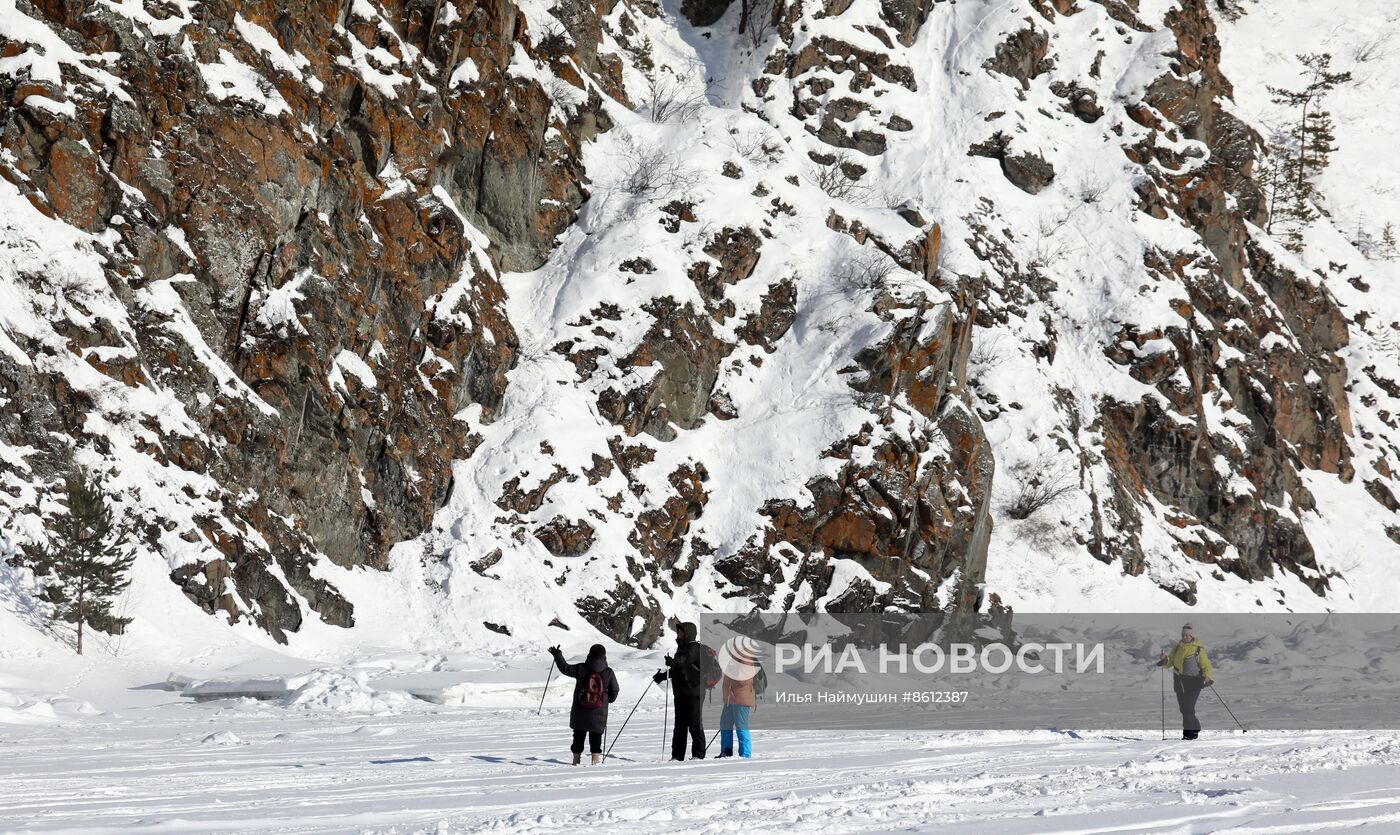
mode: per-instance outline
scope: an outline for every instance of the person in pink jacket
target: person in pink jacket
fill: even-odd
[[[721,735],[721,748],[720,757],[734,757],[734,736],[738,735],[738,755],[747,759],[752,756],[750,725],[750,715],[757,704],[757,697],[763,671],[753,656],[734,656],[722,679],[723,708],[720,721]]]

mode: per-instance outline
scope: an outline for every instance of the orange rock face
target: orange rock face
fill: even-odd
[[[539,264],[585,194],[576,155],[581,137],[607,120],[585,101],[570,124],[552,119],[547,91],[504,72],[516,49],[533,50],[516,7],[506,3],[200,3],[191,18],[164,4],[135,20],[100,5],[38,2],[28,14],[91,57],[60,71],[79,92],[65,100],[61,86],[20,75],[0,78],[0,173],[39,209],[81,230],[112,233],[106,279],[131,309],[134,332],[124,334],[80,323],[84,343],[136,352],[138,360],[92,360],[92,368],[129,388],[156,387],[184,403],[191,422],[179,437],[156,425],[142,450],[156,465],[212,476],[183,497],[200,508],[185,528],[146,515],[151,544],[166,536],[187,542],[187,555],[171,558],[174,580],[205,609],[253,620],[279,638],[301,626],[299,597],[329,623],[350,625],[353,607],[309,570],[319,553],[345,566],[385,567],[389,546],[422,532],[448,493],[451,463],[470,449],[458,411],[475,403],[488,418],[500,401],[517,346],[497,274]],[[84,446],[112,452],[80,428],[97,403],[53,374],[0,361],[0,382],[31,391]],[[2,428],[7,442],[31,442],[53,468],[69,455],[33,423],[9,418]],[[603,67],[588,44],[539,58],[597,73]],[[6,55],[43,54],[42,45],[6,42]],[[51,349],[29,343],[33,357]]]

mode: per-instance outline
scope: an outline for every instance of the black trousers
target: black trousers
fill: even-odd
[[[1184,731],[1194,735],[1202,729],[1196,714],[1196,705],[1200,694],[1204,687],[1204,676],[1186,676],[1174,673],[1173,682],[1173,687],[1182,717]]]
[[[579,754],[584,750],[584,740],[586,734],[587,736],[591,753],[602,753],[602,732],[596,731],[573,730],[573,740],[571,748],[572,753]]]
[[[692,758],[699,759],[705,756],[706,739],[703,724],[703,716],[704,696],[685,696],[677,694],[675,700],[675,722],[672,739],[672,759],[684,759],[687,733],[690,737],[692,749]]]

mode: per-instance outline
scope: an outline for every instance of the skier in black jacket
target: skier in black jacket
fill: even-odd
[[[705,675],[705,649],[697,640],[698,628],[693,622],[683,622],[675,628],[678,647],[675,657],[665,656],[666,669],[655,674],[654,681],[659,684],[670,678],[675,701],[675,722],[672,739],[672,761],[684,761],[687,731],[691,740],[693,759],[705,758],[706,741],[702,713],[707,686]]]
[[[570,728],[574,731],[571,749],[573,765],[580,765],[586,733],[591,753],[591,763],[596,765],[601,761],[603,736],[607,727],[608,705],[617,699],[620,689],[616,676],[607,664],[605,648],[599,643],[591,647],[585,662],[578,664],[566,663],[558,645],[549,649],[561,674],[576,679],[570,717]]]

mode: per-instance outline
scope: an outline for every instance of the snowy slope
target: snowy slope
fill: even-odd
[[[1022,609],[1081,609],[1385,609],[1393,605],[1393,514],[1367,492],[1378,468],[1351,444],[1376,403],[1342,392],[1351,346],[1332,347],[1295,301],[1318,291],[1304,263],[1262,238],[1237,206],[1248,198],[1248,181],[1230,182],[1240,159],[1211,160],[1225,145],[1251,159],[1249,129],[1226,124],[1211,135],[1188,109],[1178,132],[1164,115],[1171,94],[1155,92],[1165,76],[1230,112],[1229,83],[1219,78],[1209,50],[1214,22],[1204,5],[1159,2],[1129,14],[1113,4],[1090,4],[1063,14],[1034,3],[936,5],[903,43],[878,4],[843,5],[838,12],[784,6],[763,36],[735,37],[737,5],[711,26],[688,26],[678,8],[636,23],[659,66],[702,66],[711,105],[694,118],[699,127],[659,140],[700,171],[716,166],[710,123],[761,132],[755,113],[780,137],[786,156],[866,168],[839,213],[911,205],[943,227],[939,285],[947,294],[978,297],[971,393],[998,460],[987,588]],[[824,440],[820,426],[841,427],[841,414],[824,397],[805,400],[800,424],[766,424],[755,439],[742,403],[739,421],[705,424],[663,444],[649,474],[700,461],[711,473],[705,490],[728,501],[706,506],[687,537],[702,536],[720,560],[751,536],[758,498],[785,492],[754,477],[753,460],[786,462],[787,431]],[[637,232],[606,214],[616,203],[601,175],[602,209],[591,207],[546,269],[569,290],[540,298],[532,275],[514,319],[533,340],[605,298],[626,307],[646,297],[616,292],[594,266],[638,252]],[[551,385],[531,386],[530,420],[542,439],[569,438],[590,422],[564,403],[576,393],[563,365]],[[1002,177],[995,161],[971,150],[997,133],[1010,137],[1001,155],[1038,154],[1055,169],[1053,182],[1033,195]],[[473,523],[513,466],[491,481],[458,494],[440,519],[473,555],[487,550]],[[1019,480],[1046,470],[1065,473],[1072,487],[1062,501],[1031,520],[1017,520],[1008,511]],[[686,589],[668,605],[665,585],[641,584],[670,611],[728,604],[724,580],[709,581],[704,560]],[[824,294],[817,309],[799,306],[789,344],[801,368],[828,368],[827,351],[801,337],[820,329],[828,304]],[[547,502],[576,513],[592,504],[603,519],[602,498],[580,479],[551,489]],[[528,549],[495,568],[512,587],[540,568]],[[1150,403],[1166,428],[1112,425]],[[1285,427],[1286,397],[1319,410],[1300,427]],[[581,588],[607,588],[607,570],[590,561]],[[776,475],[796,485],[813,472],[800,458]],[[589,165],[600,171],[617,158],[606,135]],[[1167,203],[1160,219],[1142,201],[1148,180]],[[786,597],[778,593],[748,595],[760,607],[779,599],[814,600],[796,588]],[[1343,292],[1328,285],[1320,297],[1322,319]],[[1190,67],[1176,58],[1195,38],[1204,44]],[[1070,112],[1087,92],[1100,114]],[[1195,214],[1194,199],[1215,201],[1211,216]],[[764,252],[758,270],[789,268]],[[1262,44],[1277,32],[1266,24],[1253,38]],[[723,221],[744,216],[726,200]],[[986,67],[1006,51],[1008,69]],[[553,463],[532,467],[535,484]],[[536,439],[504,446],[533,450]],[[629,551],[617,538],[606,553]],[[1029,41],[1031,58],[1013,51]],[[666,490],[653,478],[648,495]]]
[[[59,468],[71,462],[95,471],[145,535],[131,596],[121,604],[154,643],[183,597],[241,629],[249,622],[312,655],[327,642],[513,644],[552,621],[646,644],[660,633],[662,609],[712,607],[735,595],[765,595],[773,605],[806,605],[893,589],[850,558],[809,560],[766,527],[765,516],[810,505],[812,479],[923,479],[924,526],[939,524],[897,591],[934,607],[945,580],[983,570],[990,465],[949,468],[945,422],[985,461],[978,425],[951,399],[969,345],[951,300],[926,282],[936,226],[886,209],[846,208],[856,225],[832,229],[829,200],[771,127],[735,108],[711,107],[671,15],[650,6],[637,13],[619,5],[596,31],[561,32],[570,10],[524,4],[514,49],[459,50],[467,31],[487,25],[451,6],[425,32],[440,66],[402,35],[423,19],[359,2],[310,42],[274,10],[244,8],[227,29],[198,27],[191,16],[151,17],[139,3],[91,11],[91,26],[122,31],[130,62],[169,61],[198,76],[168,78],[200,116],[142,124],[114,162],[95,155],[77,104],[147,104],[152,82],[92,69],[115,59],[57,48],[68,19],[15,10],[5,32],[27,50],[4,66],[8,84],[38,83],[15,130],[40,151],[6,150],[5,247],[17,256],[5,273],[7,376],[45,407],[26,414],[10,396],[4,426],[5,519],[23,553],[44,542]],[[209,176],[212,202],[178,210],[156,190],[186,127],[228,163],[191,167],[184,177]],[[463,186],[484,165],[506,165],[520,121],[490,127],[503,149],[479,147],[480,123],[528,109],[546,131],[535,170]],[[864,502],[840,520],[868,554],[904,536],[889,509]],[[539,271],[502,276],[502,268],[532,262],[529,247],[552,237],[539,212],[574,221]],[[674,77],[685,107],[647,98],[642,49]],[[266,206],[251,221],[294,225],[260,244],[221,212]],[[413,79],[452,131],[421,124],[398,88]],[[329,194],[290,153],[300,145],[324,170],[356,169]],[[39,591],[22,558],[3,577],[23,608]],[[93,183],[53,175],[60,163],[92,166]],[[511,205],[514,176],[537,194],[539,205]],[[318,111],[330,82],[348,113]],[[508,107],[495,98],[495,78],[511,79]],[[438,509],[436,527],[394,551]],[[268,197],[275,181],[303,203]],[[357,634],[318,638],[325,624]],[[536,220],[524,232],[507,209]],[[895,402],[910,387],[922,402]],[[877,513],[878,539],[863,528]],[[612,28],[634,35],[624,48]]]
[[[1308,499],[1261,484],[1247,448],[1254,443],[1231,388],[1227,362],[1264,365],[1272,331],[1290,342],[1316,324],[1278,311],[1258,343],[1233,338],[1238,320],[1200,300],[1202,283],[1227,281],[1266,305],[1280,298],[1263,275],[1233,277],[1201,221],[1178,208],[1160,221],[1146,215],[1135,194],[1154,166],[1123,156],[1136,135],[1176,146],[1174,153],[1208,160],[1214,148],[1144,127],[1139,102],[1161,76],[1179,75],[1189,89],[1209,91],[1209,44],[1200,49],[1201,69],[1180,65],[1191,37],[1180,17],[1203,12],[1204,4],[1146,3],[1128,18],[1111,4],[1086,4],[1067,15],[1046,14],[1042,3],[936,5],[910,49],[887,51],[912,67],[918,95],[892,84],[877,105],[913,118],[913,132],[892,138],[874,170],[875,190],[913,196],[945,224],[944,272],[984,277],[985,307],[1010,312],[977,335],[985,367],[972,371],[994,447],[1002,491],[1013,491],[1017,472],[1062,467],[1080,487],[1044,518],[1018,522],[999,514],[987,586],[1020,606],[1044,610],[1174,606],[1164,588],[1207,608],[1387,608],[1392,605],[1394,543],[1384,530],[1395,518],[1363,489],[1376,476],[1358,461],[1358,473],[1294,459],[1318,508],[1294,514]],[[1163,407],[1188,424],[1199,420],[1168,389],[1184,389],[1217,447],[1226,482],[1210,489],[1201,479],[1142,487],[1150,472],[1176,467],[1170,445],[1151,435],[1114,439],[1100,421],[1108,403],[1176,399]],[[1295,518],[1308,530],[1316,564],[1242,579],[1220,568],[1243,556],[1239,527],[1202,517],[1197,500],[1202,489],[1255,495],[1260,509],[1249,524],[1267,529]],[[1011,135],[1011,152],[1039,153],[1056,168],[1054,183],[1032,196],[998,178],[994,163],[966,153],[996,129]],[[1041,67],[1017,81],[980,68],[1016,35],[1029,32],[1045,36]],[[1137,357],[1180,354],[1175,375],[1148,387],[1115,350],[1126,334],[1135,336]],[[1071,117],[1058,85],[1094,93],[1103,117]],[[1003,261],[989,263],[986,245],[969,247],[979,224],[1004,233]],[[863,6],[839,16],[796,23],[807,39],[837,30]],[[1184,351],[1182,341],[1216,354],[1221,382],[1213,383]],[[1114,443],[1142,443],[1147,466],[1126,473]],[[1186,272],[1157,270],[1153,252],[1197,259]],[[1262,80],[1248,57],[1224,64],[1226,75]],[[1277,43],[1281,27],[1265,21],[1251,35],[1254,44]],[[1381,407],[1353,394],[1350,407],[1358,422]],[[1299,382],[1326,375],[1328,388],[1341,383],[1326,359]],[[1335,572],[1332,588],[1322,596],[1306,585]],[[1211,176],[1190,162],[1169,177]],[[1383,113],[1358,114],[1346,123],[1367,119],[1385,133]],[[776,119],[790,107],[781,93],[768,111]],[[1135,539],[1127,548],[1097,545],[1116,536]],[[1284,267],[1308,279],[1302,264],[1286,261]],[[1187,134],[1206,120],[1188,113]],[[1261,242],[1281,262],[1287,255]],[[1137,493],[1127,503],[1106,498]]]
[[[1284,0],[1280,2],[1244,2],[1237,4],[1241,14],[1221,20],[1222,62],[1234,85],[1237,111],[1268,135],[1285,128],[1287,113],[1272,102],[1267,87],[1298,87],[1298,53],[1326,53],[1332,56],[1334,70],[1352,73],[1353,79],[1327,98],[1326,108],[1333,114],[1338,138],[1337,149],[1318,183],[1334,226],[1353,242],[1359,228],[1375,239],[1400,210],[1400,176],[1391,165],[1380,164],[1393,150],[1391,126],[1400,114],[1400,106],[1389,93],[1400,76],[1400,48],[1394,43],[1400,35],[1400,10],[1380,4],[1356,2],[1333,3],[1324,8],[1314,4]],[[1386,276],[1392,263],[1378,257],[1365,266]]]
[[[1198,303],[1190,289],[1195,276],[1160,274],[1150,263],[1151,253],[1203,252],[1202,231],[1171,215],[1162,223],[1132,208],[1144,168],[1125,158],[1113,133],[1144,129],[1120,116],[1168,66],[1175,43],[1163,39],[1176,3],[1143,3],[1137,19],[1155,31],[1139,35],[1114,24],[1105,8],[1094,6],[1050,26],[1051,79],[1070,78],[1096,92],[1107,114],[1091,124],[1067,116],[1044,77],[1033,79],[1024,95],[1005,80],[958,68],[937,98],[949,112],[934,129],[948,155],[929,167],[926,195],[965,219],[978,198],[992,197],[998,207],[989,222],[1012,229],[1010,249],[1023,268],[1003,279],[1008,286],[1032,272],[1055,288],[1027,312],[977,335],[994,353],[979,388],[1014,406],[988,423],[1001,472],[1059,466],[1077,474],[1082,489],[1055,510],[1059,524],[1005,520],[998,528],[988,585],[1025,608],[1062,610],[1172,606],[1160,589],[1193,589],[1192,602],[1209,609],[1268,607],[1381,607],[1390,606],[1386,587],[1393,544],[1373,530],[1359,536],[1349,517],[1332,517],[1338,503],[1370,504],[1357,479],[1348,490],[1324,474],[1308,481],[1325,499],[1346,490],[1307,522],[1334,535],[1318,553],[1318,574],[1339,568],[1336,539],[1374,554],[1347,561],[1337,588],[1321,599],[1286,571],[1248,584],[1212,566],[1237,556],[1234,530],[1192,515],[1188,483],[1181,492],[1155,489],[1135,501],[1136,526],[1121,506],[1117,523],[1095,519],[1114,512],[1103,499],[1124,487],[1126,474],[1111,462],[1113,439],[1095,422],[1106,403],[1156,399],[1167,386],[1143,386],[1111,351],[1126,331],[1158,336],[1138,353],[1181,353],[1168,332],[1185,329],[1188,338],[1202,343],[1231,326]],[[1018,144],[1040,152],[1056,167],[1055,183],[1034,197],[988,183],[988,163],[955,152],[1006,124]],[[1027,7],[1010,4],[989,10],[961,6],[945,17],[945,33],[935,37],[944,68],[958,54],[991,55],[995,44],[1022,27],[1038,28]],[[1094,541],[1096,524],[1136,531],[1143,565],[1137,576],[1124,576],[1122,561],[1087,559],[1081,544]],[[956,246],[971,234],[952,231],[945,263],[953,271],[977,275],[988,270],[975,253]],[[1218,416],[1207,413],[1204,430],[1217,437],[1236,438],[1240,424],[1224,395]],[[1221,543],[1231,543],[1207,565],[1187,556],[1190,541]],[[1223,395],[1215,386],[1182,377],[1187,389],[1196,389],[1204,410]],[[1262,485],[1248,483],[1248,465],[1239,469],[1239,488],[1273,504]],[[1059,347],[1052,364],[1032,356],[1046,341]],[[1181,298],[1190,298],[1198,311],[1182,321]],[[916,76],[939,78],[935,63]],[[1148,447],[1148,460],[1173,454]],[[1208,254],[1196,266],[1216,271]],[[1222,443],[1222,451],[1248,443],[1237,440]],[[1097,40],[1100,54],[1078,46]],[[1200,374],[1185,361],[1177,373]],[[1183,421],[1197,419],[1174,404]],[[911,142],[911,156],[926,156]]]
[[[972,603],[979,588],[1022,610],[1381,610],[1394,608],[1397,507],[1396,263],[1365,259],[1347,240],[1396,214],[1394,172],[1374,164],[1389,140],[1395,13],[1362,5],[1342,15],[1309,4],[1240,2],[1237,18],[1204,1],[958,3],[858,2],[755,4],[741,34],[741,5],[622,2],[600,9],[530,2],[512,6],[510,43],[471,36],[496,24],[450,3],[434,21],[398,4],[358,2],[317,19],[317,42],[269,8],[152,15],[138,2],[92,9],[88,24],[123,33],[128,62],[162,55],[195,116],[148,119],[109,163],[87,110],[159,98],[150,76],[123,78],[113,53],[79,52],[56,34],[68,24],[37,9],[7,13],[3,36],[27,48],[2,66],[6,83],[27,95],[10,117],[45,154],[3,150],[0,354],[10,377],[0,444],[0,514],[22,548],[42,542],[60,458],[106,471],[119,502],[148,532],[125,611],[135,619],[122,651],[184,658],[184,633],[216,646],[268,649],[280,639],[296,657],[347,658],[363,647],[505,651],[581,634],[652,646],[667,619],[709,609],[935,609]],[[1359,78],[1335,98],[1341,149],[1319,184],[1333,218],[1317,222],[1297,256],[1262,235],[1253,170],[1259,134],[1278,122],[1264,87],[1291,82],[1290,55],[1327,48]],[[199,193],[241,195],[178,208],[157,189],[183,125],[209,131],[199,152],[226,161]],[[22,566],[0,565],[6,628],[40,653],[36,579]],[[1016,498],[1036,478],[1064,488],[1056,501],[1023,519]],[[104,197],[85,201],[53,171],[82,165]],[[266,210],[242,222],[218,213],[246,203]]]
[[[771,126],[737,108],[705,107],[693,117],[660,124],[616,106],[610,111],[616,125],[588,150],[593,195],[547,265],[534,273],[505,276],[510,318],[520,335],[523,352],[499,419],[487,424],[470,408],[465,419],[483,439],[479,452],[457,466],[453,498],[437,515],[447,539],[453,598],[464,608],[501,593],[533,602],[528,620],[509,614],[506,622],[529,631],[557,617],[568,621],[581,596],[605,596],[640,573],[636,594],[671,611],[723,610],[741,589],[714,567],[763,541],[765,502],[812,503],[808,482],[817,476],[838,477],[845,465],[828,450],[866,427],[864,444],[874,451],[887,433],[907,436],[929,420],[901,403],[891,426],[869,429],[881,412],[852,389],[848,366],[861,349],[889,341],[898,320],[951,307],[951,300],[881,253],[825,226],[831,199],[807,179],[806,169]],[[724,359],[714,386],[731,417],[706,416],[665,440],[620,427],[601,407],[617,392],[643,391],[668,374],[669,355],[644,364],[633,358],[673,330],[681,351],[719,351]],[[711,248],[731,229],[761,241],[761,258],[717,300],[696,284],[694,273],[730,256]],[[684,499],[704,505],[693,525],[674,519],[662,552],[637,546],[648,516],[677,498],[677,475],[699,472],[704,486]],[[594,538],[585,558],[556,560],[537,538],[521,536],[558,517],[588,522]],[[790,327],[773,348],[743,334],[780,286],[797,297]],[[629,193],[636,149],[662,149],[682,185]],[[841,277],[843,264],[865,257],[887,260],[891,273],[877,289]],[[870,213],[886,238],[900,244],[918,231],[888,212]],[[666,228],[670,203],[683,198],[694,217]],[[613,637],[657,635],[650,602],[637,610],[652,622]],[[467,568],[513,540],[487,572]],[[642,256],[649,262],[643,273],[619,272],[618,265]],[[779,576],[767,599],[777,601],[792,593]],[[502,515],[508,501],[533,493],[529,501]],[[641,463],[623,463],[617,451],[625,446]],[[942,322],[930,313],[924,329],[931,335]],[[654,46],[658,63],[665,60],[660,30]],[[714,176],[728,162],[740,174]],[[854,578],[870,575],[852,562]],[[586,355],[587,368],[570,361]],[[735,146],[752,149],[745,160]]]
[[[1317,184],[1326,214],[1308,230],[1301,261],[1333,292],[1349,322],[1350,344],[1344,353],[1348,371],[1348,389],[1357,426],[1358,484],[1374,482],[1393,495],[1387,479],[1396,457],[1397,382],[1400,378],[1400,261],[1368,246],[1370,257],[1355,245],[1359,239],[1379,240],[1385,224],[1400,214],[1400,172],[1384,162],[1392,152],[1400,104],[1390,92],[1400,80],[1400,10],[1370,3],[1311,4],[1300,2],[1240,3],[1243,14],[1222,22],[1223,64],[1234,81],[1236,110],[1266,136],[1286,128],[1287,114],[1272,102],[1268,87],[1298,88],[1298,53],[1330,53],[1336,70],[1351,72],[1354,77],[1325,101],[1337,124],[1337,149]],[[1353,490],[1337,490],[1334,484],[1320,484],[1318,492],[1326,506],[1309,527],[1349,581],[1349,594],[1363,606],[1385,611],[1393,605],[1389,583],[1393,575],[1396,519]]]

